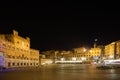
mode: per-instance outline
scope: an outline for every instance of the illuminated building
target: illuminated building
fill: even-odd
[[[120,57],[120,40],[119,40],[117,41],[116,42],[116,49],[115,47],[116,51],[115,50],[116,54],[115,52],[116,56],[115,55],[116,59],[119,59]]]
[[[114,59],[115,49],[115,42],[113,42],[105,46],[105,56],[104,54],[105,58],[106,59]]]
[[[36,66],[34,67],[39,66],[39,50],[33,49],[30,48],[30,38],[26,37],[27,38],[24,38],[20,36],[19,36],[17,31],[13,30],[13,34],[0,34],[0,55],[4,57],[4,67],[9,67],[7,68],[12,67],[27,67],[30,66],[28,67]]]
[[[95,48],[91,48],[89,52],[89,59],[92,60],[99,60],[101,56],[101,48],[97,47],[93,47]]]
[[[76,60],[82,60],[82,59],[87,57],[85,55],[87,51],[84,47],[79,47],[81,48],[74,48],[74,56],[72,56],[76,58]]]
[[[113,42],[105,46],[105,58],[108,59],[119,59],[120,57],[120,40]]]
[[[95,44],[93,49],[92,47],[90,50],[88,50],[83,47],[79,48],[75,48],[74,51],[74,57],[76,57],[76,60],[88,61],[88,62],[92,60],[99,60],[101,55],[101,48],[97,47],[96,46]]]
[[[101,46],[97,46],[96,41],[97,43],[97,39],[95,39],[94,47],[89,50],[86,56],[88,57],[86,58],[90,61],[94,61],[97,62],[102,59],[104,50],[104,46],[100,45]]]

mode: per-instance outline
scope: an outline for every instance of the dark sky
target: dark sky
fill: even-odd
[[[21,2],[11,3],[13,4],[6,3],[6,7],[5,5],[1,6],[0,11],[1,9],[0,16],[0,33],[10,33],[14,29],[18,31],[20,36],[26,37],[26,36],[30,37],[31,43],[31,47],[42,51],[54,49],[57,50],[70,50],[76,47],[80,47],[82,46],[89,47],[93,47],[94,39],[96,38],[98,39],[97,44],[102,45],[104,45],[112,42],[113,41],[120,40],[120,28],[119,30],[120,22],[120,15],[119,8],[117,5],[113,5],[109,4],[108,5],[104,4],[82,4],[78,2],[68,1],[70,2],[54,2],[44,1],[46,2],[41,2],[37,3],[33,2]]]

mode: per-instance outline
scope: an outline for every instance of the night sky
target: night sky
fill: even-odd
[[[3,33],[12,33],[13,28],[14,29],[18,31],[20,36],[25,37],[27,36],[30,37],[31,44],[31,48],[33,48],[38,49],[42,51],[54,49],[55,50],[70,50],[77,47],[81,47],[84,46],[88,48],[93,47],[94,39],[98,38],[97,44],[100,45],[105,45],[110,43],[114,41],[120,40],[120,28],[119,30],[120,22],[120,13],[117,5],[107,5],[101,4],[103,5],[93,4],[81,4],[76,2],[76,3],[72,1],[66,2],[54,2],[44,1],[46,2],[42,2],[36,3],[32,2],[26,3],[28,2],[20,2],[9,4],[9,1],[6,5],[8,6],[1,6],[0,19],[0,34]]]

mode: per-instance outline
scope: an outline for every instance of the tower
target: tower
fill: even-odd
[[[97,38],[93,40],[95,41],[94,44],[94,48],[98,47],[97,46],[97,43],[96,43],[98,39]]]

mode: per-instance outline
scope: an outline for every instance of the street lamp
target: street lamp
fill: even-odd
[[[64,61],[66,59],[62,58],[61,57],[61,61]]]
[[[76,61],[76,57],[72,57],[72,60],[75,61]]]
[[[86,57],[82,57],[81,60],[84,61],[86,60]]]
[[[112,58],[115,56],[111,55],[109,57],[110,59],[114,59]]]

